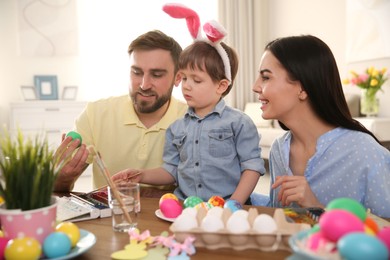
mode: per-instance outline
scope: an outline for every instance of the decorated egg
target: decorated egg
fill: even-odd
[[[75,247],[80,238],[80,231],[77,225],[71,222],[62,222],[57,225],[55,231],[65,233],[69,238],[71,242],[71,247]]]
[[[385,227],[378,231],[377,235],[378,239],[379,239],[387,246],[389,253],[390,251],[390,227]]]
[[[220,230],[224,228],[224,225],[222,219],[215,215],[207,215],[202,219],[201,226],[201,227],[204,231],[209,232],[215,232]]]
[[[243,208],[241,204],[238,201],[229,199],[230,200],[225,201],[224,208],[227,208],[231,210],[231,212],[234,212],[238,210]]]
[[[66,255],[70,252],[72,245],[69,236],[62,232],[53,232],[46,237],[43,243],[43,251],[45,255],[49,258],[54,258],[61,257]]]
[[[248,220],[239,215],[231,215],[228,220],[226,224],[227,229],[232,233],[237,234],[241,234],[249,231],[250,230],[250,226]]]
[[[372,218],[368,217],[367,217],[364,222],[365,228],[365,229],[367,228],[372,231],[372,234],[376,235],[379,231],[379,227],[378,225]],[[367,230],[366,231],[367,233]]]
[[[196,196],[191,196],[187,197],[184,201],[183,206],[184,204],[184,208],[190,207],[194,207],[198,204],[204,201],[200,198]]]
[[[337,198],[328,203],[326,210],[329,211],[335,209],[342,209],[351,212],[363,221],[365,221],[366,217],[367,217],[366,210],[362,204],[355,200],[350,198]]]
[[[67,133],[66,136],[66,137],[71,136],[72,138],[72,140],[79,139],[80,143],[79,143],[78,147],[80,147],[82,143],[82,138],[80,134],[74,131],[71,131]]]
[[[332,251],[336,248],[336,244],[335,243],[330,241],[325,237],[324,237],[322,232],[317,232],[310,235],[307,240],[307,247],[311,250],[316,251],[320,249],[327,252]]]
[[[173,199],[179,201],[178,197],[174,194],[172,193],[167,193],[163,195],[162,195],[159,201],[159,206],[163,200],[168,199]]]
[[[257,233],[262,234],[269,234],[273,233],[277,231],[277,226],[275,221],[270,215],[266,214],[259,214],[255,219],[253,223],[253,228]]]
[[[319,220],[320,229],[324,236],[331,241],[337,242],[339,238],[351,232],[364,232],[364,225],[362,221],[358,217],[352,213],[348,211],[340,209],[333,209],[322,214]]]
[[[341,238],[337,243],[338,250],[343,259],[352,259],[350,260],[359,259],[364,259],[387,260],[389,257],[389,253],[384,243],[374,236],[369,235],[362,233],[357,232],[353,232],[346,235]]]
[[[194,206],[195,209],[203,208],[207,210],[211,209],[213,207],[210,203],[206,202],[202,202]]]
[[[181,214],[183,215],[179,215],[174,221],[172,225],[176,231],[187,231],[198,227],[198,223],[196,217],[194,216],[189,215],[185,215]]]
[[[209,203],[215,207],[223,207],[225,202],[225,200],[220,196],[215,196],[217,195],[210,197],[209,201],[208,199],[208,203]]]
[[[183,208],[179,201],[178,201],[174,199],[169,199],[169,198],[163,200],[160,205],[160,210],[165,217],[171,218],[175,218],[179,216],[182,212]]]
[[[9,241],[5,249],[5,259],[15,259],[34,260],[39,259],[40,256],[42,252],[42,249],[40,244],[39,241],[34,238],[28,237],[24,237],[22,238],[16,238]]]

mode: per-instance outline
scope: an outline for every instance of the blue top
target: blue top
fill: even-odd
[[[226,106],[223,98],[216,106],[213,111],[203,118],[199,118],[190,107],[184,117],[176,121],[167,129],[163,160],[163,168],[173,176],[178,186],[174,192],[177,197],[182,200],[190,196],[197,196],[206,201],[214,194],[228,199],[235,190],[240,180],[241,174],[244,170],[258,171],[262,176],[265,172],[264,163],[260,156],[259,137],[256,127],[250,117],[236,109]]]
[[[356,200],[363,204],[366,208],[370,208],[373,213],[380,216],[390,218],[390,153],[387,149],[380,145],[368,134],[339,127],[332,130],[320,136],[317,143],[316,152],[309,160],[304,174],[312,190],[318,199],[323,205],[327,205],[331,200],[341,197],[348,197]],[[289,166],[289,154],[291,138],[291,133],[288,132],[273,142],[270,155],[271,186],[275,181],[276,176],[289,175],[293,175]],[[277,200],[277,194],[280,188],[270,191],[270,206],[275,207],[281,207],[281,205]]]

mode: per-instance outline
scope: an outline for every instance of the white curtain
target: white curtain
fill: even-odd
[[[228,96],[224,98],[228,104],[244,111],[245,103],[256,101],[256,96],[252,90],[252,86],[258,74],[258,66],[264,47],[267,42],[267,30],[268,0],[219,0],[218,6],[219,16],[219,21],[226,29],[228,33],[227,37],[224,41],[229,45],[235,48],[239,56],[239,70],[232,89]]]

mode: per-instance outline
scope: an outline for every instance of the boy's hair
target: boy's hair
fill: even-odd
[[[134,51],[139,50],[150,50],[161,49],[169,51],[175,66],[175,74],[178,70],[179,59],[182,49],[179,43],[173,38],[169,36],[158,30],[153,30],[139,36],[131,42],[128,48],[128,54],[131,55]]]
[[[220,55],[216,49],[208,43],[203,41],[196,41],[184,49],[180,56],[179,63],[179,69],[185,69],[189,67],[191,69],[198,69],[202,71],[206,71],[210,76],[213,82],[218,82],[223,79],[226,79],[224,64]],[[231,81],[228,88],[222,95],[222,97],[226,96],[230,91],[231,89],[238,70],[238,62],[239,64],[238,56],[235,50],[222,42],[220,43],[225,50],[229,58],[231,70]]]

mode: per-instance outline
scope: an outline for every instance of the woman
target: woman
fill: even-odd
[[[382,146],[374,135],[357,121],[352,118],[345,99],[336,62],[330,49],[322,40],[310,35],[276,39],[268,44],[262,57],[258,77],[253,87],[253,91],[259,94],[263,119],[276,119],[287,132],[273,143],[270,154],[271,191],[268,205],[275,207],[287,206],[294,207],[323,207],[335,197],[349,197],[357,200],[374,213],[383,217],[390,217],[390,177],[390,152]],[[253,202],[258,201],[257,195],[252,195]]]

